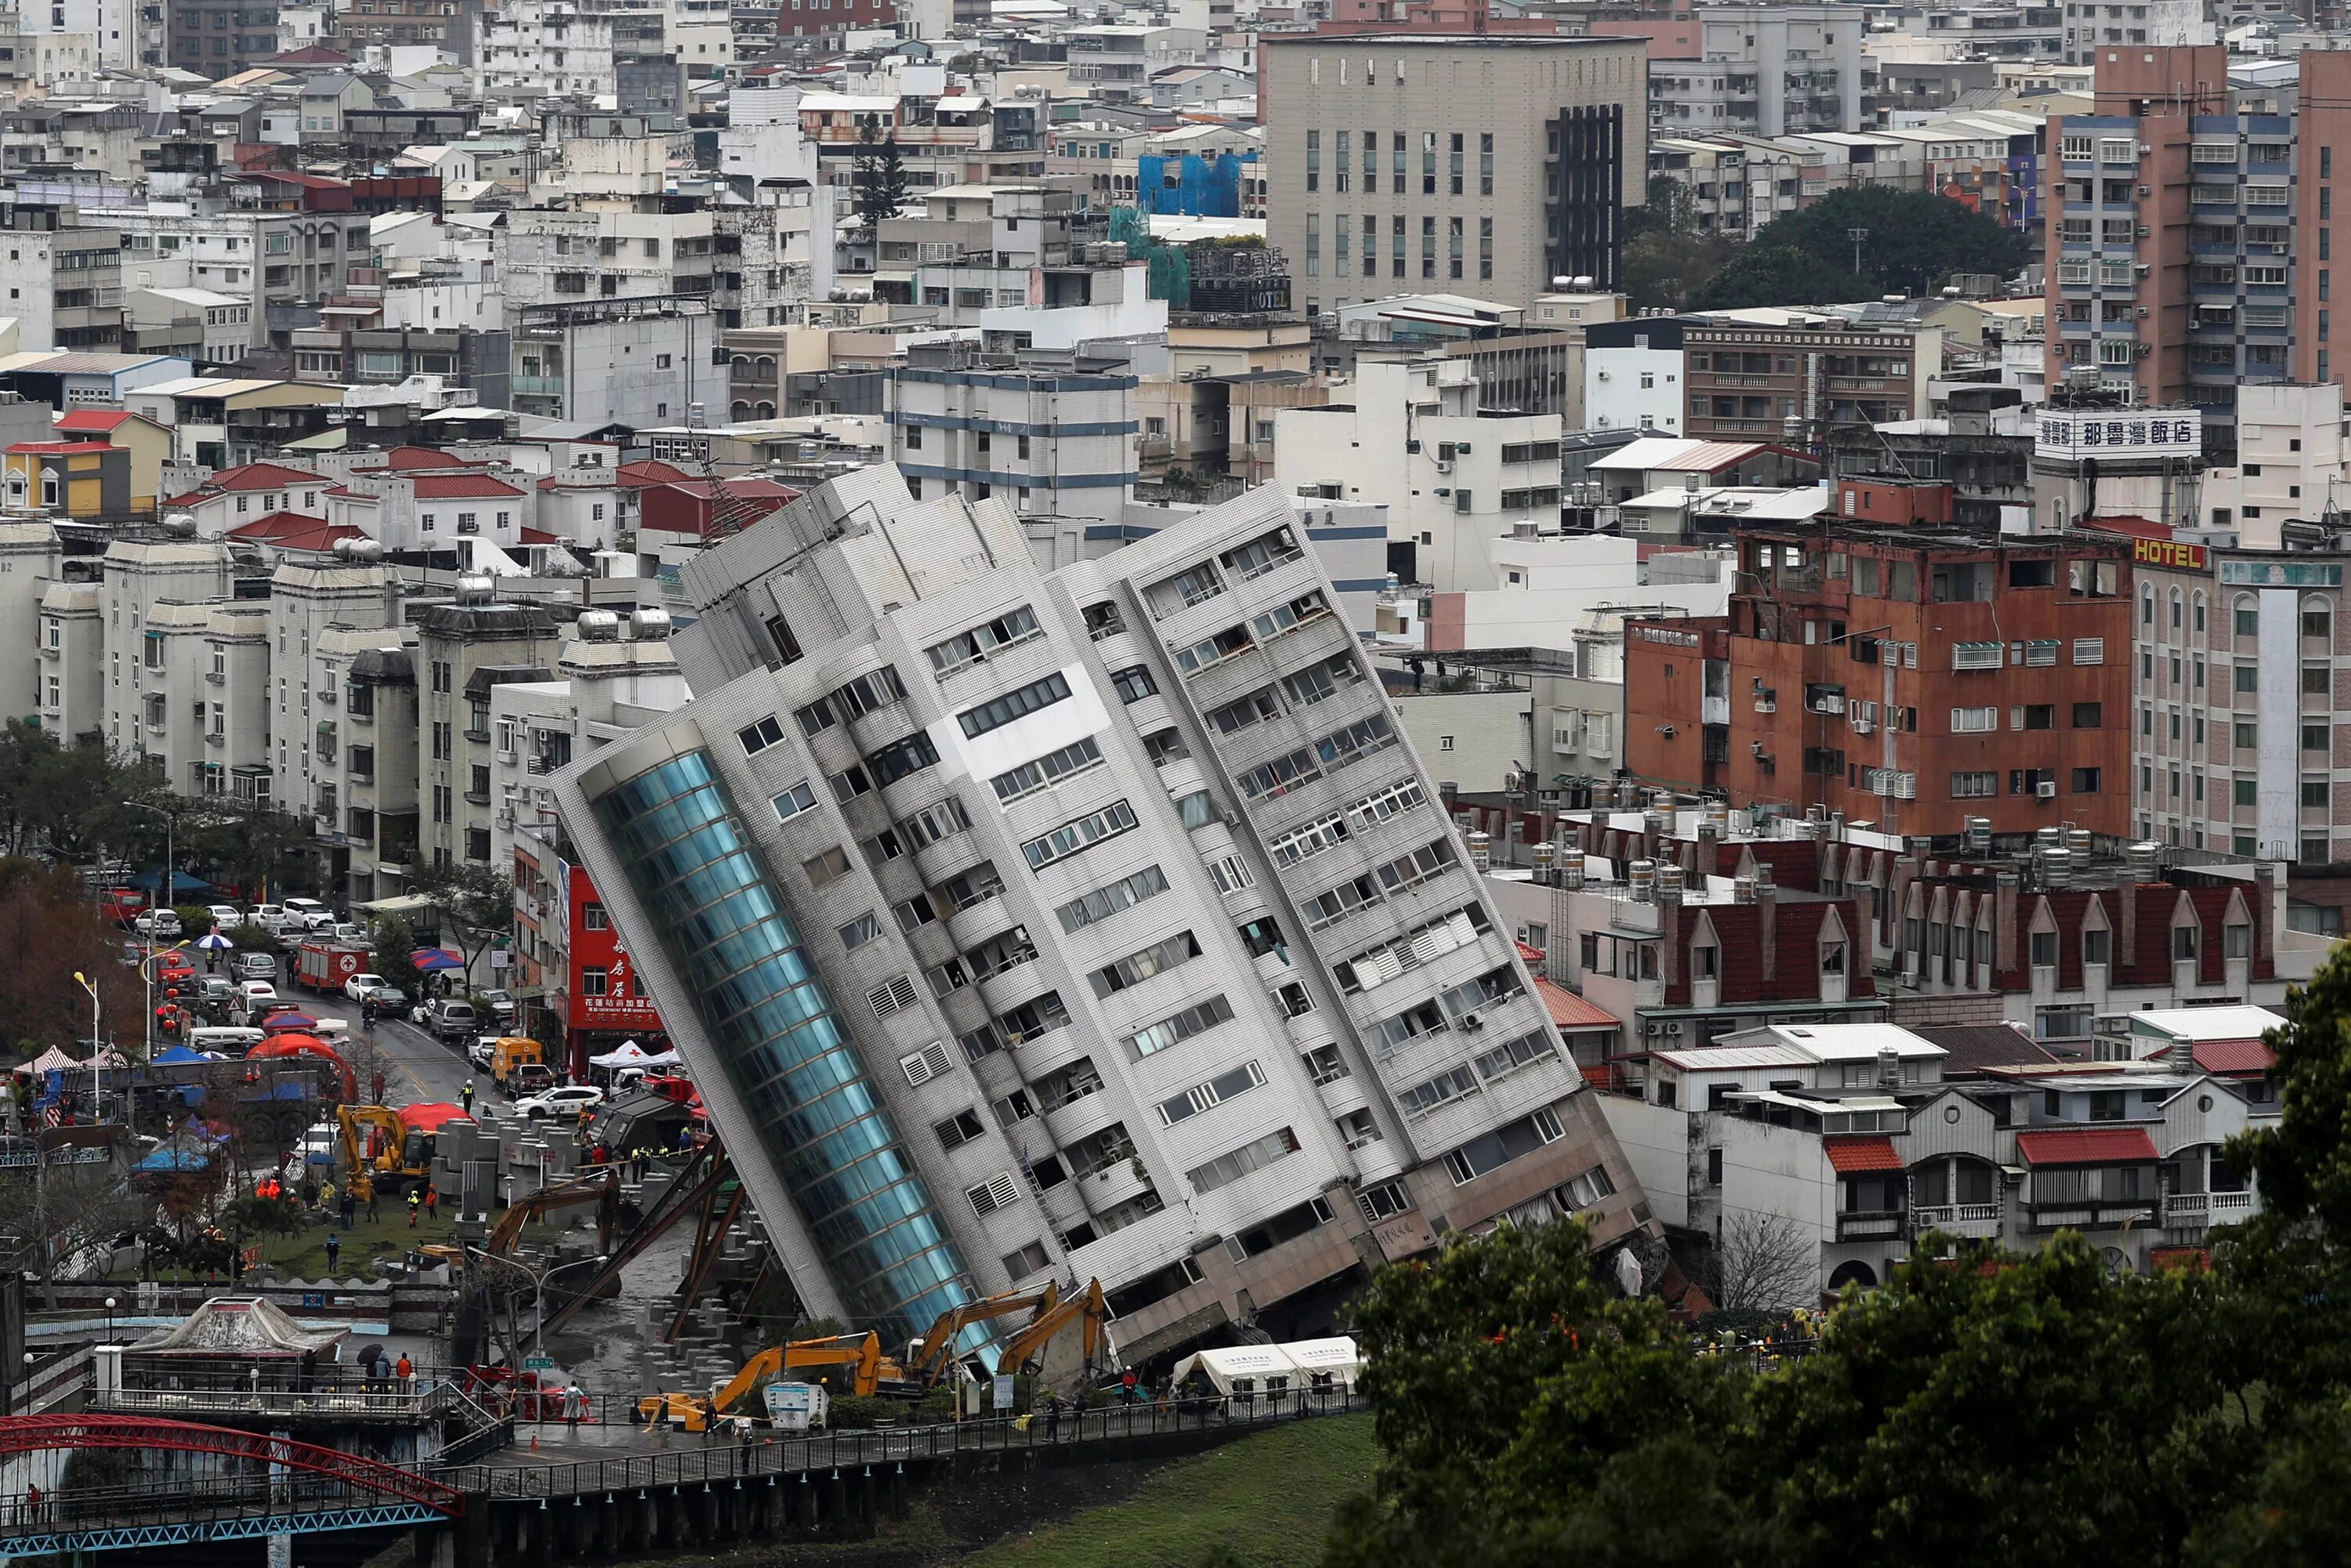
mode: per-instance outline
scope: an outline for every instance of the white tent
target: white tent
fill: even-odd
[[[1195,1353],[1176,1366],[1173,1379],[1179,1388],[1195,1371],[1205,1376],[1219,1395],[1228,1399],[1267,1400],[1275,1407],[1311,1392],[1350,1390],[1362,1364],[1358,1347],[1351,1338],[1336,1337],[1278,1344],[1231,1346]]]
[[[632,1039],[614,1051],[590,1058],[590,1065],[601,1068],[644,1067],[655,1060]]]

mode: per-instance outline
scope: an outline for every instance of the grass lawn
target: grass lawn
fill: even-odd
[[[1069,1520],[998,1543],[967,1561],[975,1568],[1200,1568],[1218,1548],[1229,1550],[1231,1562],[1255,1568],[1290,1568],[1318,1560],[1333,1510],[1341,1498],[1369,1487],[1376,1455],[1371,1416],[1355,1416],[1300,1422],[1172,1464],[1146,1478],[1136,1495],[1124,1502],[1082,1511]]]
[[[405,1205],[385,1198],[379,1202],[380,1220],[370,1222],[364,1205],[357,1210],[357,1224],[347,1233],[323,1226],[308,1228],[295,1235],[271,1237],[260,1241],[262,1261],[277,1266],[280,1276],[319,1281],[327,1274],[325,1242],[330,1232],[341,1238],[336,1274],[342,1278],[367,1277],[369,1261],[375,1257],[396,1257],[422,1242],[448,1242],[455,1228],[451,1207],[444,1207],[438,1218],[419,1215],[417,1229],[410,1230]],[[189,1278],[183,1270],[159,1270],[158,1279],[168,1281]],[[136,1278],[136,1268],[119,1271],[118,1278]]]

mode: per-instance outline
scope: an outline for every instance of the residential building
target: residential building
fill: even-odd
[[[1002,498],[911,498],[895,470],[878,466],[833,481],[684,568],[697,618],[676,641],[695,700],[575,763],[554,781],[561,819],[707,1102],[802,1301],[897,1331],[950,1302],[1054,1274],[1103,1282],[1130,1359],[1180,1343],[1247,1311],[1277,1333],[1328,1325],[1370,1258],[1408,1256],[1503,1216],[1583,1215],[1604,1250],[1646,1229],[1621,1159],[1385,706],[1280,496],[1259,490],[1097,559],[1040,576]],[[798,1136],[762,1108],[813,1071],[853,1088],[860,1111],[841,1134]],[[856,1158],[887,1178],[886,1201],[824,1197],[839,1165]],[[708,946],[705,894],[688,885],[757,906],[721,953]],[[722,999],[716,966],[791,990],[795,1003]],[[690,842],[703,867],[685,881],[674,847]],[[873,1251],[885,1216],[899,1241]]]
[[[1266,110],[1270,241],[1300,268],[1294,287],[1310,315],[1395,291],[1402,279],[1475,285],[1474,293],[1511,304],[1531,303],[1561,277],[1589,278],[1604,289],[1618,283],[1621,208],[1644,199],[1644,47],[1640,39],[1424,34],[1267,35],[1260,37],[1261,99]]]
[[[2168,844],[2321,866],[2351,860],[2351,734],[2338,724],[2336,690],[2351,663],[2351,607],[2343,595],[2346,555],[2338,543],[2282,553],[2165,539],[2132,539],[2135,560],[2133,832]]]
[[[1651,37],[1647,110],[1652,131],[1667,134],[1731,131],[1766,137],[1805,132],[1862,131],[1875,124],[1875,104],[1864,83],[1862,21],[1844,6],[1774,4],[1709,6],[1693,18],[1597,23],[1593,30],[1602,36]],[[1677,46],[1690,46],[1694,51],[1683,57]]]
[[[2129,625],[2129,548],[2115,537],[2078,532],[2042,538],[1969,534],[1956,529],[1832,526],[1828,530],[1750,528],[1738,537],[1740,583],[1723,621],[1635,622],[1626,629],[1625,763],[1635,778],[1687,791],[1721,791],[1731,804],[1799,811],[1815,806],[1902,834],[1956,833],[1973,817],[2003,834],[2069,823],[2117,838],[2128,830],[2131,671],[2120,663]]]
[[[935,352],[914,350],[905,366],[886,371],[886,411],[892,455],[914,498],[957,492],[979,501],[1000,490],[1021,514],[1115,523],[1132,500],[1136,474],[1135,377],[1120,367],[984,360],[949,343]]]
[[[417,853],[444,867],[461,862],[487,866],[492,862],[494,737],[490,720],[490,692],[502,683],[548,681],[559,643],[549,611],[538,604],[499,601],[486,580],[468,580],[455,601],[430,606],[416,616],[417,642],[413,654],[421,735],[417,760]]]
[[[1497,587],[1492,545],[1525,528],[1555,527],[1559,514],[1561,421],[1556,413],[1520,415],[1479,408],[1479,385],[1471,362],[1437,354],[1401,354],[1392,358],[1359,360],[1353,387],[1333,388],[1331,402],[1275,411],[1274,470],[1278,486],[1293,497],[1387,501],[1392,555],[1412,580],[1428,582],[1440,591]]]

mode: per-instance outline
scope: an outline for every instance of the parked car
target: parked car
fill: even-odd
[[[204,1000],[217,1004],[225,1004],[235,996],[235,983],[226,976],[214,974],[202,977],[197,982],[200,992]]]
[[[518,1101],[514,1109],[527,1120],[574,1120],[602,1103],[604,1091],[592,1086],[580,1085],[548,1089]]]
[[[278,932],[289,923],[289,917],[285,906],[275,904],[259,904],[252,906],[246,917],[249,923],[273,933]]]
[[[237,989],[239,998],[248,1012],[257,1017],[266,1010],[269,1005],[278,1000],[274,985],[265,979],[246,979],[239,983]]]
[[[283,906],[294,926],[304,931],[312,931],[333,924],[336,918],[330,909],[320,901],[303,897],[288,897],[284,900]]]
[[[275,980],[278,972],[277,957],[272,954],[256,951],[241,951],[232,956],[231,967],[233,974],[241,980]]]
[[[176,937],[182,934],[182,923],[175,910],[166,908],[141,912],[133,920],[133,929],[158,937]]]
[[[356,1002],[365,1000],[369,992],[388,986],[389,982],[381,976],[371,972],[360,972],[350,977],[343,983],[342,991],[347,998]]]
[[[225,932],[241,926],[245,918],[234,904],[215,904],[207,906],[207,912],[211,915],[214,929]]]
[[[489,1072],[500,1037],[496,1035],[477,1035],[467,1048],[467,1059],[475,1068],[485,1072]]]
[[[364,945],[372,940],[369,928],[361,925],[347,922],[337,922],[323,933],[335,943]]]
[[[441,1040],[447,1040],[476,1032],[478,1020],[475,1009],[466,1001],[458,998],[440,998],[426,1003],[413,1011],[411,1019]]]
[[[503,989],[489,989],[474,992],[474,998],[476,1001],[487,1003],[489,1011],[496,1021],[502,1025],[511,1022],[516,1015],[516,1006],[508,992]]]

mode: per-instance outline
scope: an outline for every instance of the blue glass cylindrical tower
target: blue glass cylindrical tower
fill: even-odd
[[[976,1295],[970,1277],[893,1127],[704,751],[674,758],[610,789],[590,803],[669,956],[693,989],[693,1005],[728,1079],[749,1108],[764,1151],[779,1173],[832,1282],[861,1328],[874,1327],[893,1345],[926,1327],[936,1314]]]

